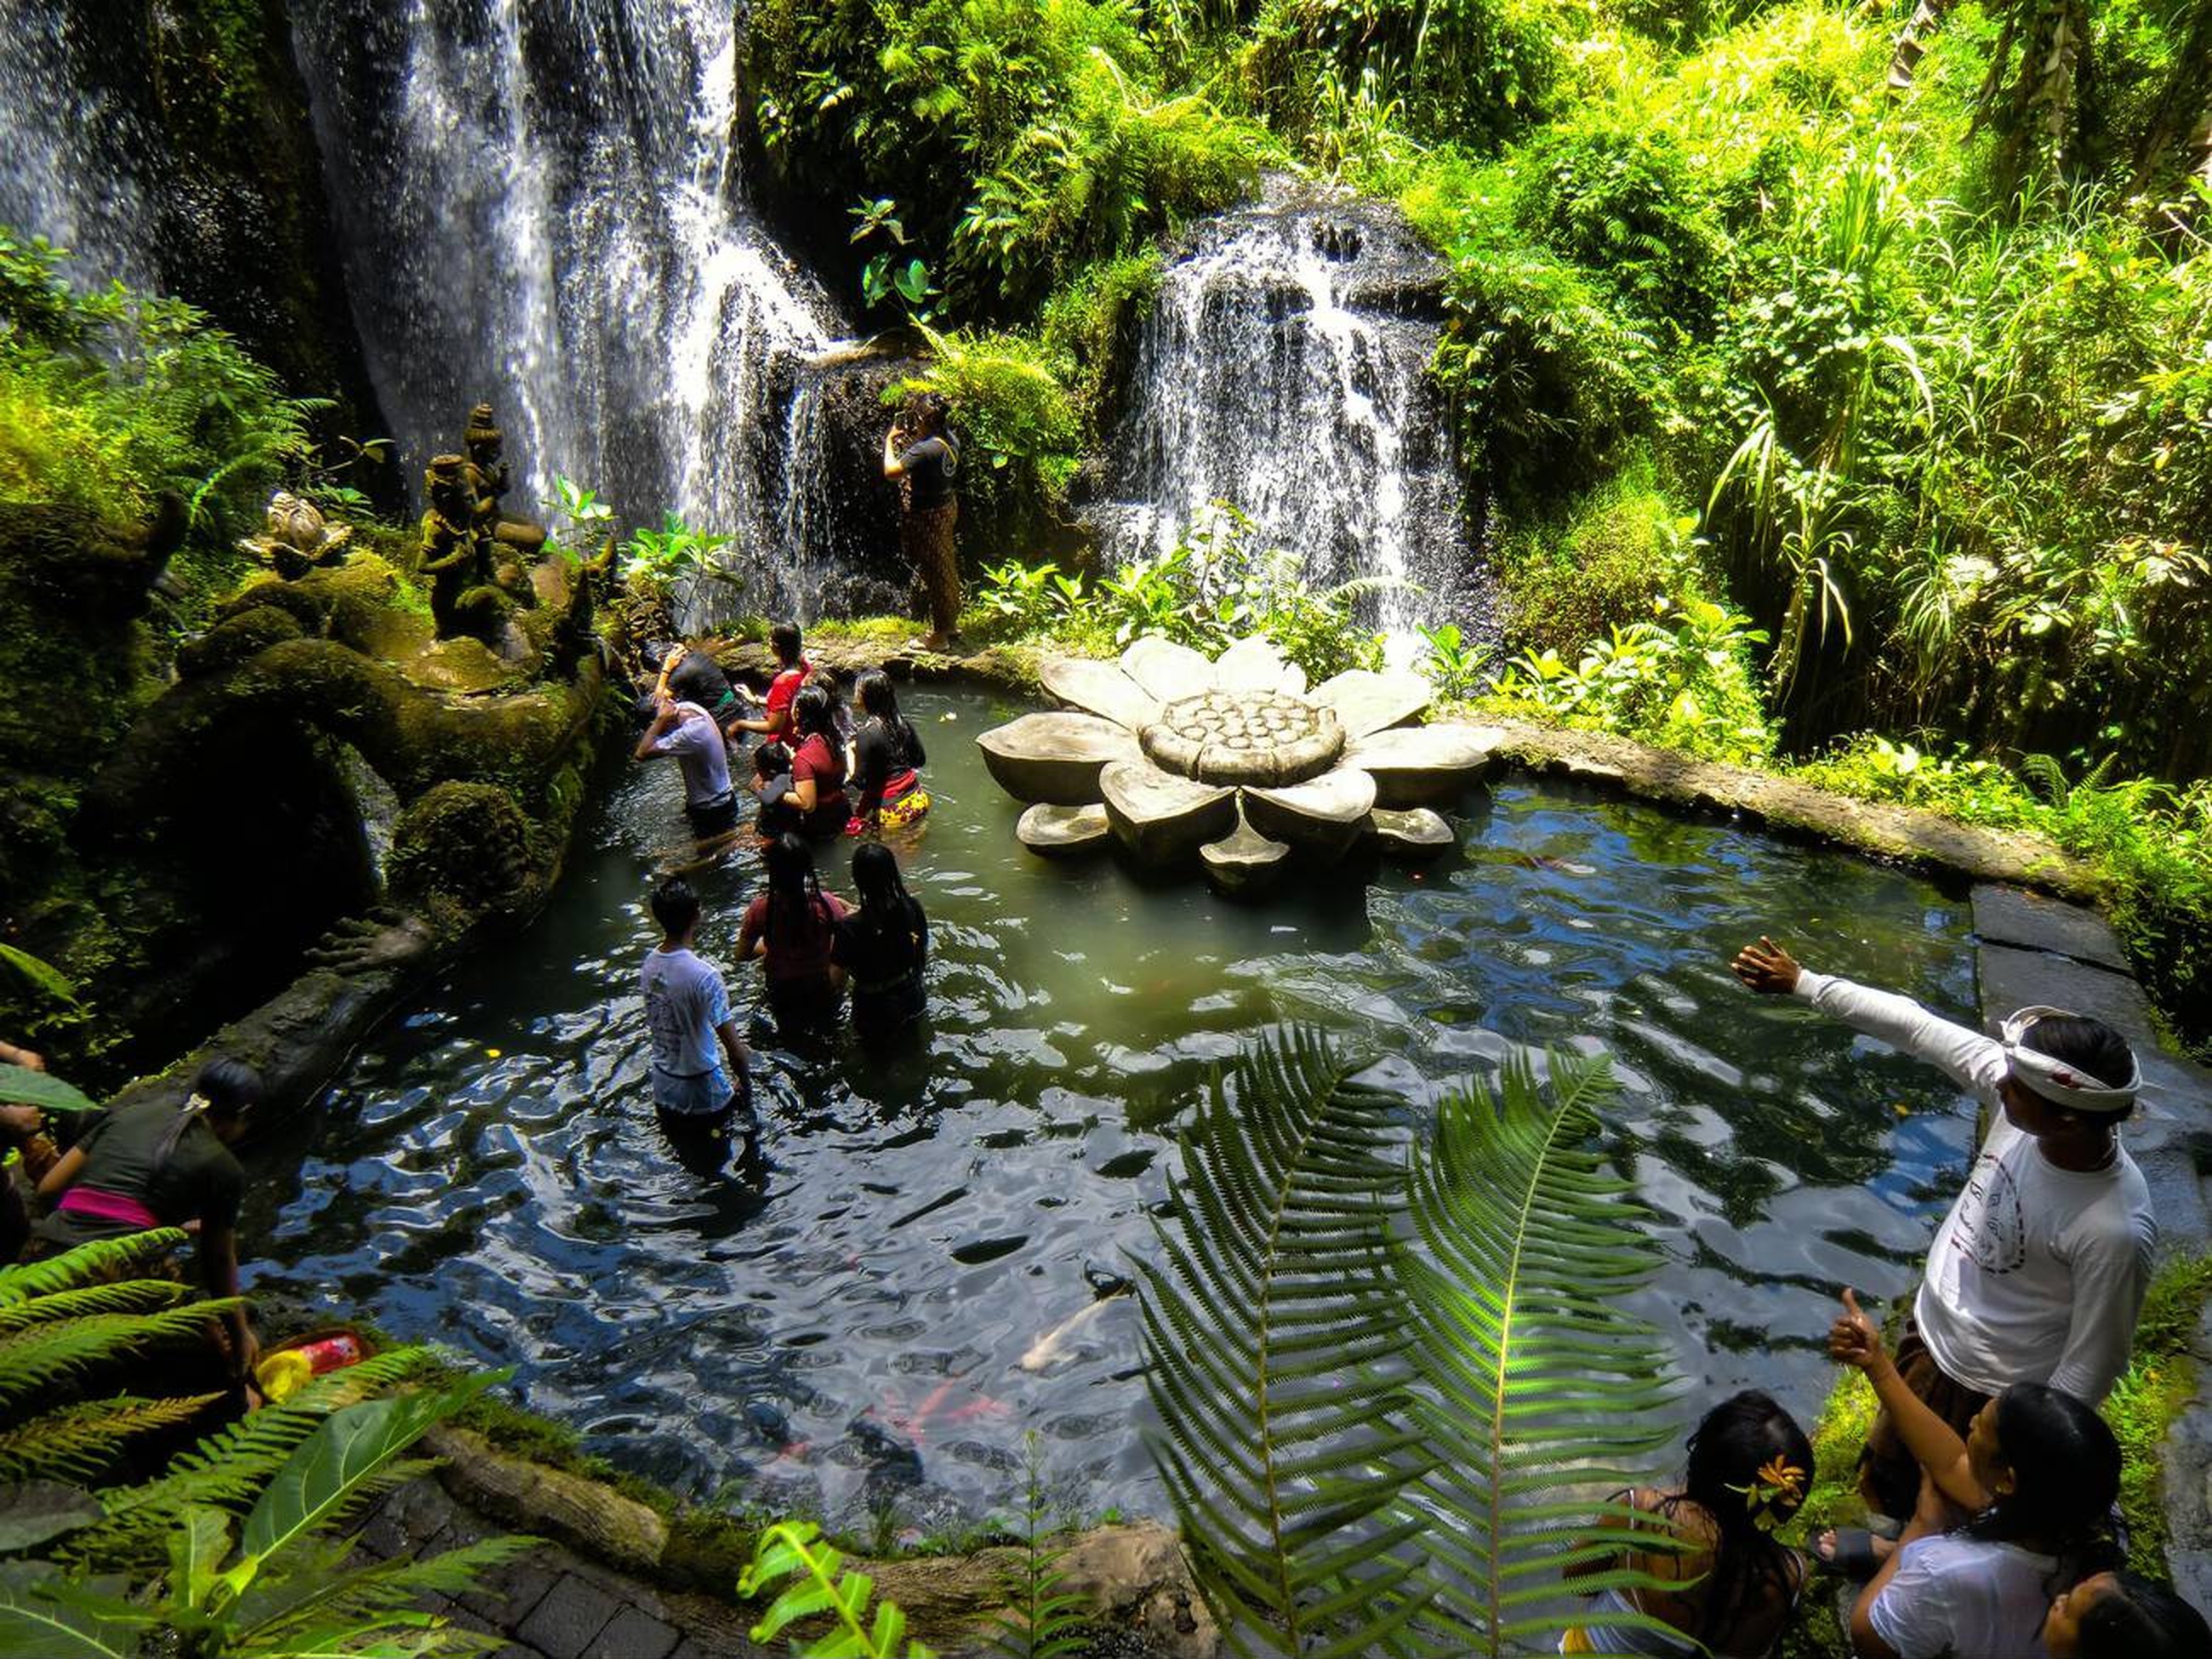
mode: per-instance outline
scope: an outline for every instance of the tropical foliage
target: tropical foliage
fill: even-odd
[[[376,1495],[427,1467],[405,1456],[427,1430],[473,1401],[498,1376],[441,1376],[426,1350],[398,1349],[314,1382],[290,1399],[221,1428],[151,1472],[133,1479],[129,1459],[147,1437],[186,1426],[217,1398],[85,1395],[85,1389],[127,1361],[140,1376],[161,1351],[200,1345],[208,1320],[234,1304],[198,1298],[169,1279],[134,1276],[186,1241],[173,1229],[96,1243],[32,1266],[0,1268],[0,1401],[10,1425],[1,1435],[0,1655],[283,1659],[342,1653],[438,1654],[479,1651],[492,1644],[420,1609],[424,1598],[459,1591],[532,1540],[495,1539],[425,1559],[356,1565],[341,1528]]]
[[[1604,1495],[1635,1480],[1670,1439],[1663,1357],[1654,1334],[1620,1305],[1658,1266],[1628,1184],[1607,1173],[1591,1146],[1610,1073],[1603,1059],[1551,1055],[1547,1102],[1527,1060],[1509,1063],[1495,1091],[1482,1085],[1439,1102],[1432,1137],[1408,1134],[1403,1101],[1359,1081],[1357,1066],[1312,1034],[1295,1033],[1250,1052],[1203,1108],[1187,1144],[1158,1264],[1145,1268],[1147,1381],[1163,1427],[1154,1450],[1198,1581],[1237,1652],[1351,1655],[1395,1650],[1503,1655],[1591,1614],[1571,1597],[1638,1579],[1616,1565],[1630,1517]]]
[[[1278,549],[1261,546],[1253,521],[1225,502],[1216,502],[1166,551],[1131,559],[1095,580],[1063,573],[1054,564],[1013,561],[986,569],[974,607],[995,630],[1056,637],[1085,650],[1115,652],[1142,634],[1158,634],[1214,655],[1248,634],[1263,634],[1316,683],[1348,666],[1379,665],[1381,640],[1360,618],[1359,604],[1388,586],[1376,579],[1355,579],[1322,591],[1310,586],[1297,560]]]
[[[92,294],[76,291],[57,273],[57,252],[42,239],[0,226],[0,500],[64,502],[121,521],[143,515],[164,490],[181,495],[191,509],[201,548],[228,552],[229,538],[255,520],[273,482],[314,458],[308,421],[325,403],[284,397],[272,375],[193,307],[176,300],[136,295],[116,283]]]

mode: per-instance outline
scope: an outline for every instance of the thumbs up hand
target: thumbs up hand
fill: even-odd
[[[1854,1290],[1846,1287],[1840,1294],[1844,1310],[1832,1322],[1827,1340],[1829,1356],[1837,1362],[1862,1370],[1869,1370],[1886,1355],[1881,1335],[1875,1323],[1860,1310]]]

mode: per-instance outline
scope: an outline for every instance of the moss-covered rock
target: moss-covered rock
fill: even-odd
[[[388,879],[393,898],[422,908],[443,902],[472,913],[510,907],[526,896],[535,884],[530,822],[511,791],[495,784],[448,782],[433,787],[404,811],[395,832]]]
[[[292,611],[278,605],[261,605],[236,613],[204,634],[185,641],[179,648],[177,662],[179,677],[189,678],[204,678],[228,672],[276,644],[302,637],[302,623]]]

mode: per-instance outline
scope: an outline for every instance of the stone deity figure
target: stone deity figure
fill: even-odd
[[[422,523],[422,543],[418,574],[429,580],[431,606],[438,635],[441,639],[472,630],[463,618],[463,596],[488,584],[489,574],[486,538],[478,532],[477,495],[467,459],[452,454],[435,457],[424,474],[429,505]]]
[[[501,544],[512,549],[525,563],[542,550],[548,535],[542,525],[504,514],[503,500],[512,489],[512,469],[503,454],[503,435],[489,403],[480,403],[471,410],[464,435],[464,448],[476,499],[476,526],[488,550]]]

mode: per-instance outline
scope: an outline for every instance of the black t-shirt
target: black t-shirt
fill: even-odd
[[[920,511],[940,507],[953,500],[953,477],[958,463],[957,444],[947,437],[933,435],[914,443],[898,456],[900,467],[911,483],[908,510]]]
[[[179,1225],[197,1217],[209,1232],[233,1227],[238,1213],[244,1181],[242,1167],[204,1120],[188,1126],[157,1170],[154,1160],[160,1144],[176,1121],[179,1105],[172,1100],[155,1098],[112,1109],[99,1116],[75,1145],[87,1158],[76,1184],[137,1200],[167,1225]],[[38,1224],[37,1235],[67,1247],[136,1231],[126,1224],[97,1220],[72,1212],[57,1211]]]
[[[855,758],[854,779],[860,793],[855,812],[864,817],[879,805],[883,791],[890,778],[899,772],[924,766],[927,758],[918,733],[906,726],[903,737],[885,720],[872,718],[861,724],[854,741]]]
[[[840,922],[832,949],[832,961],[850,973],[856,992],[865,994],[902,984],[918,974],[927,960],[928,927],[920,904],[909,896],[905,900],[905,916],[882,925],[865,910],[854,912]]]
[[[725,672],[711,657],[700,651],[691,649],[669,675],[667,682],[670,691],[678,700],[694,703],[720,721],[726,719],[736,697]]]

